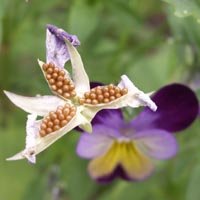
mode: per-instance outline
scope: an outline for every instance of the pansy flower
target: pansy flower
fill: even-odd
[[[93,134],[89,134],[84,131],[81,136],[77,146],[77,154],[83,158],[90,159],[88,170],[91,177],[100,182],[107,182],[116,177],[120,177],[127,180],[142,180],[149,176],[154,170],[153,160],[163,160],[171,158],[176,154],[178,146],[175,138],[172,133],[183,130],[193,122],[198,113],[198,101],[193,91],[187,87],[181,84],[172,84],[164,87],[154,94],[152,99],[158,107],[157,112],[152,112],[150,109],[146,108],[135,118],[129,122],[125,122],[121,110],[104,110],[97,114],[93,121]]]
[[[145,94],[137,88],[133,84],[126,75],[121,75],[121,80],[117,86],[112,84],[103,86],[98,86],[94,88],[90,89],[90,84],[89,79],[85,71],[80,55],[74,46],[76,46],[80,44],[76,36],[73,36],[54,26],[48,24],[47,29],[47,37],[46,41],[47,53],[46,63],[39,61],[39,64],[50,89],[55,96],[46,96],[26,97],[5,91],[5,93],[14,104],[30,114],[27,121],[26,128],[26,144],[25,149],[7,160],[16,160],[26,158],[34,164],[36,160],[36,155],[45,149],[65,134],[77,126],[89,132],[92,131],[91,121],[98,112],[103,109],[115,109],[127,106],[133,107],[146,106],[155,111],[157,107],[154,102],[150,99],[149,94]],[[72,75],[64,68],[64,64],[70,59],[72,67]]]

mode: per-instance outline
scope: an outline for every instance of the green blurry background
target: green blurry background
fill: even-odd
[[[200,156],[199,152],[200,142],[199,119],[189,129],[177,135],[180,145],[180,151],[174,159],[157,163],[157,170],[154,175],[144,182],[132,183],[117,180],[108,185],[98,185],[91,180],[87,173],[87,161],[81,159],[76,155],[75,150],[79,134],[75,132],[67,134],[44,152],[40,154],[36,165],[30,165],[26,161],[6,162],[5,158],[10,156],[24,148],[26,113],[15,107],[5,96],[1,90],[5,89],[22,95],[51,94],[38,66],[37,59],[45,60],[45,24],[50,23],[56,25],[79,37],[81,45],[78,49],[82,56],[87,71],[91,80],[107,83],[118,81],[121,74],[126,74],[144,91],[156,90],[167,83],[176,82],[182,82],[189,85],[198,91],[200,84],[200,4],[198,0],[126,0],[42,0],[28,0],[0,0],[0,200],[116,200],[127,199],[144,200],[148,199],[159,200],[200,200]]]

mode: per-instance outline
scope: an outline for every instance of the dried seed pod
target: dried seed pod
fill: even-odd
[[[42,67],[44,71],[45,75],[46,78],[49,84],[51,89],[58,95],[66,99],[69,99],[75,96],[76,96],[75,87],[73,82],[68,78],[67,77],[64,70],[57,67],[52,63],[46,64],[45,62]]]
[[[79,101],[80,104],[90,104],[95,105],[103,103],[108,103],[115,100],[128,93],[128,89],[126,88],[124,88],[122,89],[112,84],[111,84],[107,86],[98,86],[94,88],[88,92],[85,93],[83,98],[80,98]]]
[[[43,137],[53,132],[58,130],[68,124],[70,120],[75,116],[76,112],[76,107],[72,106],[69,104],[65,104],[65,106],[58,106],[56,111],[53,111],[48,114],[42,121],[40,127],[39,133],[41,137]]]

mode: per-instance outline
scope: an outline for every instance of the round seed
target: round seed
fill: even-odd
[[[120,93],[116,93],[115,96],[116,98],[120,98],[121,96],[121,94]]]
[[[57,119],[56,119],[53,121],[54,125],[59,125],[60,121]]]
[[[47,127],[46,123],[42,122],[41,126],[39,127],[42,129],[46,129]]]
[[[58,88],[59,86],[59,88],[63,86],[63,82],[62,81],[58,81],[56,84]]]
[[[107,98],[110,96],[108,92],[106,92],[102,95]]]
[[[63,97],[67,99],[70,98],[70,94],[69,93],[65,93],[64,92]]]
[[[64,79],[64,77],[59,75],[57,79],[59,81],[63,81]]]
[[[40,130],[39,133],[41,137],[44,137],[46,135],[46,131],[44,130]]]
[[[70,116],[69,114],[66,118],[67,121],[70,121],[72,118],[71,114]]]
[[[84,95],[86,99],[87,98],[90,96],[90,92],[86,92]]]
[[[76,87],[72,84],[70,84],[69,87],[70,90],[74,90],[75,88]]]
[[[93,98],[92,103],[94,105],[98,104],[98,102],[95,98],[94,100]]]
[[[51,67],[50,66],[47,70],[48,75],[49,74],[53,73],[53,68]]]
[[[79,102],[81,105],[85,103],[85,99],[84,98],[80,98],[79,101]]]
[[[108,87],[109,89],[113,89],[114,87],[113,83],[112,85],[111,83]]]
[[[70,115],[73,117],[76,113],[75,111],[71,111]]]
[[[110,100],[112,101],[115,100],[115,96],[110,96]]]
[[[56,131],[60,129],[60,126],[59,125],[55,125],[53,128],[54,131]]]
[[[49,121],[47,125],[49,127],[47,128],[52,128],[54,124],[53,123],[52,121]]]
[[[46,129],[47,133],[49,133],[53,132],[53,129],[52,128],[48,128]]]
[[[98,95],[97,98],[100,102],[104,99],[104,96],[102,95]]]
[[[63,92],[62,89],[59,89],[57,90],[58,94],[62,95]]]
[[[42,68],[44,68],[42,69],[46,71],[48,68],[48,64],[44,63],[46,64],[43,64]]]
[[[62,120],[61,123],[61,127],[65,126],[68,122],[67,120]]]
[[[91,99],[95,99],[96,98],[96,94],[95,93],[91,93],[90,96]]]
[[[72,97],[76,96],[76,92],[74,91],[73,91],[70,93]]]
[[[59,75],[64,76],[65,75],[65,71],[64,70],[60,70],[59,73]]]
[[[56,91],[57,90],[57,86],[55,85],[53,85],[51,86],[52,90]]]
[[[64,120],[65,118],[66,117],[62,114],[61,113],[58,117],[59,120]]]
[[[107,99],[106,97],[103,101],[104,103],[108,103],[109,101],[108,97]]]
[[[115,94],[115,90],[114,89],[110,89],[109,91],[110,95],[114,95]]]
[[[115,87],[115,89],[114,87],[115,93],[120,93],[121,89],[119,87]]]
[[[105,92],[108,92],[109,91],[108,87],[105,86],[105,88],[104,86],[102,90]]]
[[[54,112],[50,112],[50,116],[51,120],[55,120],[57,117],[57,116]]]
[[[50,79],[49,82],[51,85],[55,83],[55,80],[54,79]]]
[[[53,73],[52,76],[53,78],[57,78],[58,74],[59,73]]]
[[[88,104],[92,103],[91,102],[91,99],[86,99],[85,103],[86,102]]]
[[[124,95],[128,93],[128,89],[127,88],[123,88],[121,92],[122,95]]]
[[[57,73],[59,72],[59,68],[58,67],[54,67],[54,72]]]
[[[96,94],[98,95],[102,94],[102,90],[100,89],[96,89]]]
[[[69,91],[69,86],[67,85],[63,85],[62,89],[64,90],[62,91],[66,91],[64,92]]]
[[[51,79],[51,75],[49,74],[47,74],[46,77],[47,80]]]

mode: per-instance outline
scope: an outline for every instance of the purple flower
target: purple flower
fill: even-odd
[[[76,47],[80,45],[80,41],[78,39],[76,35],[72,35],[57,27],[53,25],[48,24],[47,26],[46,37],[46,63],[53,63],[58,67],[63,68],[65,64],[70,58],[70,56],[65,41],[68,40],[72,45]]]
[[[93,119],[93,134],[89,134],[85,132],[81,136],[77,148],[77,152],[79,156],[91,160],[88,167],[89,173],[92,178],[100,182],[107,182],[116,177],[120,177],[127,180],[142,180],[149,176],[155,169],[151,159],[162,160],[169,159],[175,155],[178,148],[176,140],[172,133],[172,132],[181,131],[190,125],[195,119],[198,113],[198,101],[193,91],[184,85],[178,84],[172,84],[162,88],[153,95],[152,99],[158,106],[157,112],[153,112],[146,107],[136,118],[129,122],[125,121],[120,110],[110,110],[102,111]]]

